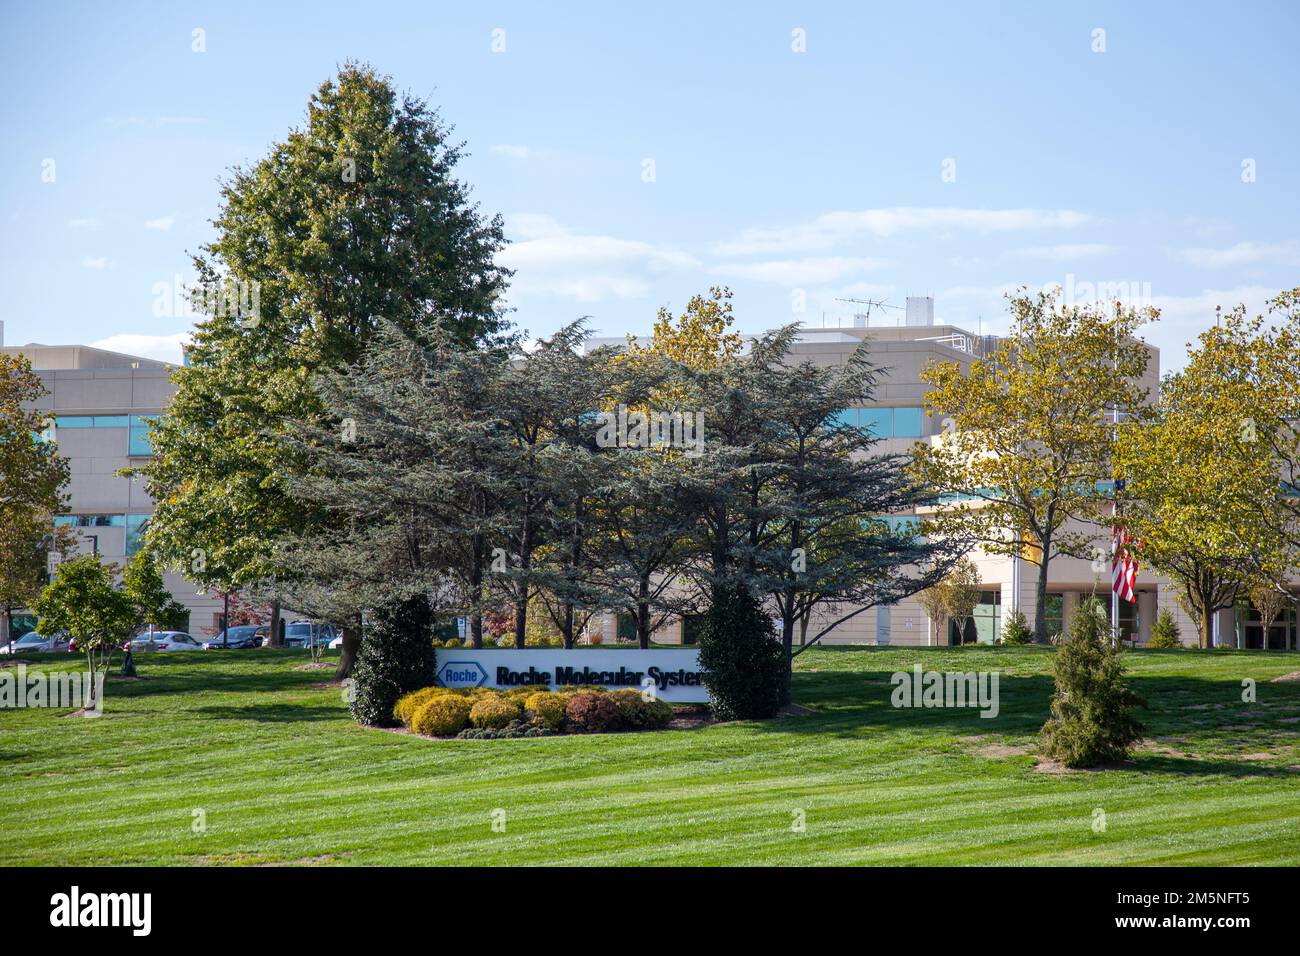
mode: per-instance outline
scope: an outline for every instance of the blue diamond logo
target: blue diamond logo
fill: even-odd
[[[444,664],[436,674],[436,680],[440,686],[452,688],[470,688],[483,686],[488,678],[488,673],[481,665],[473,661],[452,661]]]

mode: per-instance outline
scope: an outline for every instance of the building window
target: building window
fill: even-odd
[[[949,645],[955,645],[965,643],[980,643],[991,644],[996,642],[1000,636],[1001,628],[1001,591],[982,591],[980,602],[976,607],[971,618],[966,620],[961,628],[955,620],[949,620]]]
[[[143,543],[143,537],[150,514],[131,514],[125,516],[126,533],[125,538],[125,552],[127,557],[132,557],[139,551]]]
[[[53,520],[54,524],[62,526],[81,527],[124,527],[127,523],[125,515],[117,514],[83,514],[81,515],[63,515],[55,516]]]
[[[700,633],[704,624],[706,616],[702,614],[683,614],[681,621],[681,636],[683,645],[694,645],[698,643]]]
[[[919,407],[873,407],[847,410],[838,417],[840,424],[857,424],[861,429],[869,431],[875,438],[920,438],[923,434],[923,409]],[[857,421],[853,420],[852,416],[856,411]]]
[[[56,428],[128,428],[128,415],[64,416],[60,415],[55,418]]]
[[[149,438],[149,426],[153,419],[149,417],[136,415],[130,416],[128,455],[133,457],[146,456],[153,456],[153,451]]]
[[[859,409],[849,408],[836,413],[832,418],[832,423],[837,426],[852,427],[858,427],[859,423]]]
[[[1043,611],[1046,629],[1046,633],[1050,636],[1061,634],[1063,630],[1064,612],[1063,614],[1064,597],[1063,593],[1053,593],[1049,592],[1046,596],[1046,600]]]
[[[893,410],[888,408],[865,408],[859,410],[860,416],[859,426],[878,438],[892,438],[893,426]]]
[[[894,416],[893,437],[900,438],[920,438],[922,434],[922,418],[923,410],[918,407],[901,407],[893,410]]]

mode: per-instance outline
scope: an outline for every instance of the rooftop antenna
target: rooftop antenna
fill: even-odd
[[[837,297],[835,301],[850,303],[866,306],[865,311],[856,311],[853,316],[857,327],[857,319],[862,318],[862,327],[868,327],[872,307],[893,309],[897,311],[902,311],[902,307],[890,305],[884,300],[876,300],[846,297]]]

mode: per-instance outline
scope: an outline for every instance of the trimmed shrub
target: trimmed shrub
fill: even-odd
[[[462,647],[462,641],[458,638],[452,638],[443,642],[443,648],[458,648]]]
[[[514,648],[514,636],[512,632],[510,633],[504,633],[498,636],[495,640],[496,645],[501,648]]]
[[[456,693],[446,688],[431,686],[416,690],[402,696],[394,706],[393,717],[399,723],[409,728],[416,711],[434,697]]]
[[[394,726],[394,709],[398,699],[407,693],[434,684],[435,654],[432,642],[431,626],[433,615],[427,599],[421,596],[375,609],[372,615],[370,628],[361,643],[353,673],[352,716],[361,724],[373,726]]]
[[[553,735],[554,731],[549,729],[528,724],[519,720],[515,720],[501,728],[483,728],[473,727],[463,730],[456,736],[460,739],[494,739],[533,738]]]
[[[1110,645],[1109,626],[1100,603],[1093,599],[1083,603],[1072,618],[1069,638],[1060,645],[1052,662],[1055,690],[1051,704],[1051,717],[1039,732],[1043,754],[1070,767],[1089,767],[1126,758],[1142,734],[1142,727],[1131,711],[1145,702],[1124,685],[1122,678],[1121,648]]]
[[[514,687],[499,693],[506,698],[519,700],[521,703],[538,692],[539,686],[543,687],[546,685],[523,685]]]
[[[1145,646],[1152,649],[1170,649],[1181,648],[1180,630],[1170,611],[1166,608],[1160,610],[1152,627],[1150,637]]]
[[[447,736],[457,734],[466,727],[470,720],[471,704],[469,699],[461,696],[448,694],[435,696],[416,711],[411,722],[411,731],[426,736]]]
[[[1001,642],[1005,645],[1020,646],[1030,644],[1033,639],[1033,631],[1028,627],[1026,615],[1017,609],[1008,615],[1001,632]]]
[[[699,661],[712,708],[720,720],[764,718],[774,716],[779,708],[786,669],[785,653],[775,634],[772,622],[749,591],[740,585],[721,585],[714,588],[713,605],[702,620],[699,635]]]
[[[501,728],[522,717],[522,707],[517,700],[504,697],[485,697],[474,702],[469,713],[471,723],[478,728]]]
[[[565,706],[566,728],[573,733],[602,733],[620,729],[622,722],[618,706],[609,694],[582,692],[569,697]]]
[[[559,728],[563,723],[565,718],[567,699],[564,695],[544,691],[533,693],[525,699],[524,705],[527,711],[531,712],[537,723],[546,728],[554,730]]]
[[[665,726],[674,717],[674,708],[664,701],[653,698],[649,700],[644,699],[640,690],[625,689],[609,694],[618,708],[622,722],[626,727],[634,729],[653,729]]]

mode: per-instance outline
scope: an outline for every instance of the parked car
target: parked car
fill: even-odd
[[[65,635],[47,636],[35,632],[31,632],[13,642],[13,654],[33,653],[65,652],[70,649],[70,641]],[[0,646],[0,654],[10,654],[10,645],[6,643]]]
[[[314,644],[324,646],[329,645],[336,637],[333,626],[328,624],[317,624],[307,621],[296,621],[288,624],[285,629],[284,646],[294,648],[305,648]]]
[[[210,640],[203,642],[202,646],[204,650],[225,649],[245,649],[259,647],[264,634],[259,634],[259,625],[235,626],[220,632]]]
[[[130,649],[136,653],[147,651],[186,651],[202,649],[202,645],[187,633],[178,631],[155,631],[151,636],[147,632],[138,635],[130,641]]]

